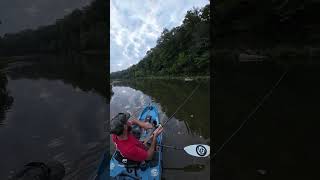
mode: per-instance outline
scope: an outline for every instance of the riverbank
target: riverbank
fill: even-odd
[[[214,57],[216,63],[223,62],[225,63],[230,62],[236,63],[247,62],[253,62],[272,61],[280,63],[291,64],[302,64],[300,63],[309,64],[319,64],[318,59],[320,56],[320,48],[316,47],[291,47],[280,46],[273,48],[251,49],[238,49],[236,48],[232,49],[228,48],[222,49],[215,49],[212,53],[212,57]]]
[[[10,61],[14,61],[25,60],[25,59],[39,57],[44,55],[46,54],[32,54],[28,55],[23,55],[7,56],[0,56],[0,61],[6,61],[6,62]]]
[[[24,60],[28,58],[32,58],[44,56],[53,55],[61,55],[65,56],[72,55],[79,55],[92,56],[96,56],[107,55],[107,52],[102,50],[86,50],[78,52],[75,51],[71,51],[67,53],[55,52],[57,53],[51,52],[53,53],[40,53],[40,52],[35,54],[31,54],[17,55],[1,55],[0,53],[0,61],[5,60],[11,60],[13,61]]]
[[[189,81],[198,80],[209,80],[210,78],[210,76],[150,76],[148,77],[140,77],[129,79],[111,79],[111,83],[115,83],[119,81],[128,80],[140,80],[147,79],[164,80],[185,80]]]

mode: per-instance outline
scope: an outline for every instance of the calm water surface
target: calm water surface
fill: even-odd
[[[320,68],[319,64],[300,64],[285,66],[281,64],[269,63],[263,63],[259,64],[251,63],[244,63],[237,65],[228,67],[224,69],[220,68],[216,73],[214,87],[215,87],[214,104],[215,109],[214,118],[213,135],[215,147],[219,147],[239,126],[257,106],[263,98],[276,83],[284,72],[287,71],[287,73],[273,93],[241,130],[224,148],[216,157],[213,164],[214,171],[213,175],[215,180],[224,179],[251,180],[262,179],[274,179],[278,180],[289,179],[293,180],[306,179],[319,179],[319,148],[318,144],[319,140],[319,111],[320,87],[319,83],[320,75]]]
[[[178,80],[144,80],[140,81],[120,82],[114,84],[112,88],[113,94],[110,104],[110,118],[120,112],[128,112],[133,113],[142,111],[143,106],[151,102],[156,104],[160,113],[160,119],[163,122],[175,112],[177,108],[189,95],[196,86],[197,86],[198,82],[186,82]],[[209,81],[203,81],[194,95],[167,124],[164,131],[164,144],[169,145],[173,145],[179,147],[184,147],[188,145],[199,143],[208,144],[210,143],[210,118],[209,113],[210,106],[209,85]],[[181,179],[210,179],[210,158],[196,158],[186,154],[183,150],[164,149],[163,159],[164,163],[164,170],[163,177],[168,180],[180,178]],[[114,151],[114,147],[112,144],[110,153]]]
[[[15,61],[9,61],[2,63],[0,73],[1,84],[0,133],[0,154],[1,158],[0,165],[0,179],[6,179],[12,171],[31,161],[38,161],[57,160],[61,162],[65,165],[67,172],[77,179],[87,179],[94,169],[100,157],[101,153],[106,146],[105,140],[107,136],[104,128],[105,120],[109,116],[107,103],[106,84],[104,80],[102,69],[104,61],[102,57],[54,57],[47,56]]]

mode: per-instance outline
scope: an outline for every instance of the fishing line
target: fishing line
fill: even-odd
[[[130,117],[131,119],[132,117],[138,119],[136,117],[138,113],[141,109],[142,108],[138,108],[137,110],[130,114],[132,114]],[[149,102],[148,107],[150,104]]]
[[[171,119],[174,117],[174,116],[182,107],[193,95],[200,86],[200,84],[197,85],[197,86],[185,100],[177,109],[169,118],[170,119],[168,119],[163,123],[162,127]]]
[[[200,87],[200,82],[194,89],[189,96],[185,99],[183,103],[181,104],[180,105],[176,110],[169,118],[170,119],[167,119],[163,124],[159,124],[162,126],[160,127],[164,127],[167,122],[174,117],[174,116],[182,107],[194,94],[199,87]],[[153,133],[154,131],[151,133],[152,135],[147,138],[144,140],[144,144],[145,144],[152,138],[153,134]]]
[[[138,108],[137,110],[130,114],[133,114],[129,117],[131,118],[132,117],[137,119],[137,117],[136,116],[141,109],[142,108]],[[153,101],[149,102],[150,103],[146,106],[150,106],[150,105],[152,102]],[[148,111],[150,111],[149,109]]]
[[[239,128],[234,131],[228,139],[224,141],[224,142],[213,155],[213,158],[215,158],[220,151],[225,147],[225,145],[229,143],[232,139],[242,128],[248,121],[259,109],[266,100],[270,97],[274,90],[280,83],[287,73],[288,72],[288,68],[281,76],[279,79],[266,95],[264,96],[260,102],[253,110],[244,121],[240,124]]]

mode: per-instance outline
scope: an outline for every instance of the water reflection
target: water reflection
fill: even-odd
[[[144,80],[140,81],[130,81],[114,83],[112,90],[114,94],[111,99],[110,106],[110,113],[111,117],[120,112],[126,111],[133,113],[140,109],[145,105],[151,102],[155,103],[159,107],[160,118],[162,122],[164,121],[174,113],[179,105],[187,98],[199,82],[191,82],[185,83],[184,81],[174,80]],[[164,143],[168,145],[173,145],[179,147],[184,147],[191,144],[201,143],[206,144],[210,144],[210,128],[209,105],[209,85],[208,81],[203,81],[194,95],[166,125],[164,133]],[[210,163],[209,158],[195,158],[188,155],[182,151],[164,148],[163,160],[164,162],[164,179],[171,179],[179,178],[188,179],[209,179],[210,173]],[[111,153],[114,149],[111,146],[111,148]]]
[[[1,72],[0,73],[0,126],[2,126],[4,122],[3,122],[6,117],[6,112],[10,109],[12,105],[14,100],[12,96],[11,97],[7,89],[8,80],[5,74]]]
[[[318,142],[319,112],[319,96],[320,87],[318,82],[320,75],[319,71],[320,67],[318,64],[306,64],[292,65],[288,67],[276,64],[245,64],[218,71],[215,80],[215,117],[213,133],[214,141],[218,148],[239,126],[248,116],[252,110],[256,107],[271,88],[279,79],[283,72],[289,69],[288,73],[258,111],[254,115],[237,135],[224,148],[216,157],[214,163],[214,179],[231,179],[248,180],[261,179],[308,179],[315,179],[318,175],[319,149],[314,143]]]
[[[10,111],[5,113],[4,121],[6,122],[4,126],[0,127],[0,142],[1,146],[0,153],[2,156],[0,163],[0,179],[5,179],[11,170],[21,167],[26,163],[32,161],[44,161],[50,159],[57,160],[63,163],[67,170],[67,178],[72,179],[87,179],[93,172],[96,167],[102,153],[107,147],[106,139],[107,136],[104,127],[107,117],[109,117],[108,111],[109,107],[106,102],[109,98],[109,94],[107,88],[104,57],[88,57],[78,56],[68,57],[46,56],[41,56],[10,61],[0,71],[5,75],[0,77],[6,77],[4,83],[9,97],[14,98],[14,103],[6,103],[11,107]]]
[[[187,125],[190,129],[190,133],[192,133],[203,136],[206,138],[210,138],[210,128],[207,127],[210,125],[209,111],[210,109],[210,102],[209,83],[208,81],[192,82],[187,83],[183,81],[177,80],[144,80],[140,81],[132,81],[120,82],[116,83],[116,86],[128,86],[134,89],[138,89],[141,93],[146,95],[150,98],[140,103],[140,107],[144,103],[149,102],[152,100],[158,102],[161,106],[166,115],[171,116],[175,112],[177,108],[190,94],[200,82],[200,87],[189,101],[178,112],[175,116],[178,120],[183,120]],[[133,97],[134,92],[130,92],[129,95],[132,100],[127,103],[136,107],[137,104],[131,104],[133,103],[137,103]],[[113,89],[113,91],[117,91],[117,89]],[[140,99],[142,96],[140,93]]]
[[[78,88],[86,92],[93,91],[98,93],[107,99],[110,97],[109,91],[106,91],[108,83],[108,79],[105,72],[107,67],[105,57],[101,56],[86,56],[74,55],[72,56],[38,56],[21,60],[10,64],[6,69],[10,78],[14,80],[17,79],[26,78],[36,80],[40,79],[55,80],[60,80],[67,84],[71,84],[74,88]]]

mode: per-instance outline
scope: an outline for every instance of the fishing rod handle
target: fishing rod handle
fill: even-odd
[[[144,140],[143,144],[145,144],[146,145],[149,140],[153,138],[154,134],[154,131],[159,128],[164,127],[160,124],[157,125],[159,126],[155,129],[153,131],[149,137]]]
[[[154,133],[153,135],[154,130],[151,135],[144,140],[143,144],[145,144],[146,145],[150,139],[152,139],[154,135]]]
[[[145,139],[143,143],[145,146],[149,140],[153,137],[153,133],[152,135]]]

